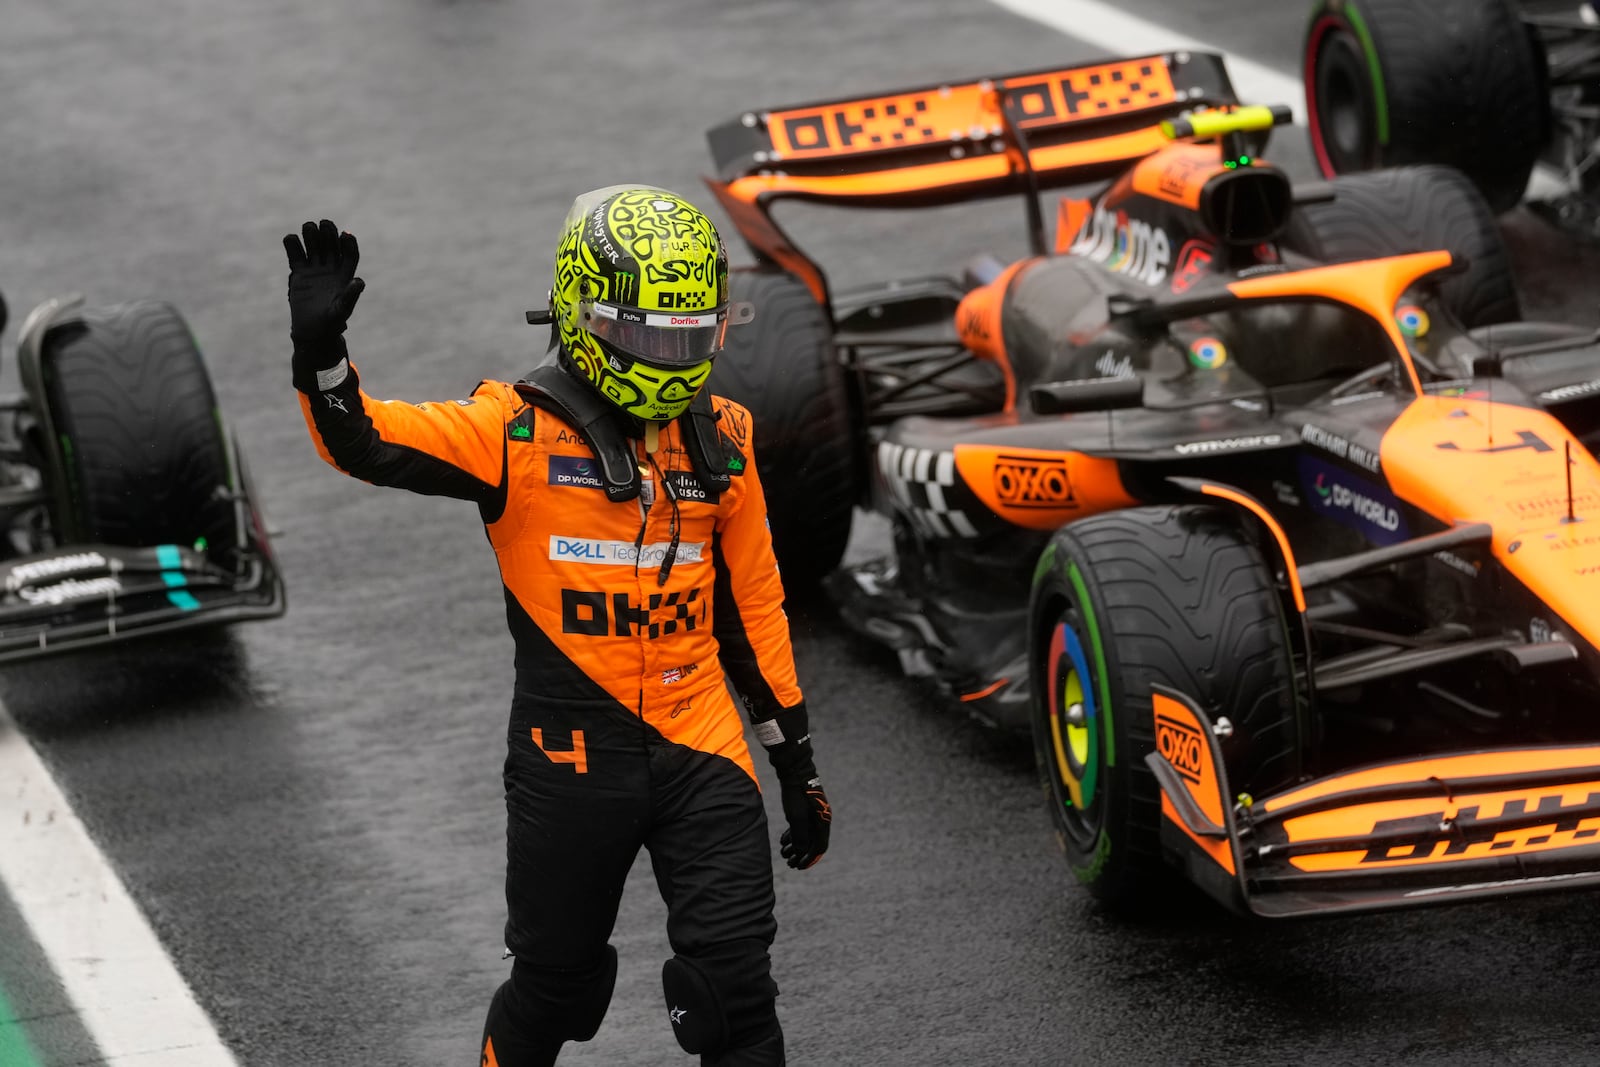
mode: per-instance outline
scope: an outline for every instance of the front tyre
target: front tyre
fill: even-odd
[[[229,450],[208,370],[186,322],[166,303],[141,302],[90,309],[50,329],[45,338],[40,401],[48,406],[68,487],[58,526],[69,539],[129,546],[173,544],[203,548],[216,562],[231,565],[238,534]]]
[[[1152,684],[1162,683],[1190,695],[1213,718],[1228,717],[1234,733],[1221,744],[1231,783],[1236,792],[1266,792],[1290,783],[1299,776],[1305,727],[1297,694],[1285,612],[1264,557],[1230,514],[1212,507],[1143,507],[1086,518],[1057,530],[1039,560],[1030,601],[1031,722],[1038,767],[1058,840],[1073,876],[1108,908],[1135,913],[1177,880],[1164,861],[1160,841],[1160,789],[1143,758],[1155,748]]]

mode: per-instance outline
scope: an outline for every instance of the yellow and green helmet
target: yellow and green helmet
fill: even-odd
[[[566,218],[556,256],[550,305],[561,350],[608,401],[641,419],[665,421],[681,416],[710,376],[712,356],[723,347],[729,316],[727,254],[713,223],[704,213],[676,194],[649,186],[627,185],[596,189],[577,198]]]

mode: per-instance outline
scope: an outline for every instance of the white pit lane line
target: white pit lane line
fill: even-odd
[[[46,957],[102,1058],[96,1063],[158,1067],[238,1067],[235,1058],[221,1041],[146,920],[41,761],[4,708],[0,706],[0,881]]]
[[[1296,123],[1304,119],[1304,95],[1300,79],[1230,52],[1226,48],[1191,38],[1161,25],[1122,12],[1109,5],[1091,0],[990,0],[994,4],[1104,50],[1111,57],[1165,51],[1217,52],[1224,55],[1227,69],[1240,100],[1246,104],[1284,104],[1293,108]]]

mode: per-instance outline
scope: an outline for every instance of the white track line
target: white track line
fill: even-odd
[[[217,1034],[145,919],[44,766],[4,708],[0,706],[0,879],[52,967],[106,1064],[158,1067],[236,1067],[236,1061]]]
[[[1241,101],[1248,104],[1284,104],[1292,107],[1298,122],[1305,116],[1301,80],[1254,61],[1233,55],[1227,49],[1183,35],[1166,27],[1120,11],[1110,5],[1092,0],[991,0],[997,5],[1117,56],[1156,51],[1222,52],[1226,57],[1226,67]]]

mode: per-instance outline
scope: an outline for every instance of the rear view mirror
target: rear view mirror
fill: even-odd
[[[1035,413],[1050,414],[1104,411],[1142,407],[1144,403],[1144,381],[1139,376],[1124,376],[1066,380],[1033,385],[1028,392],[1030,403]]]

